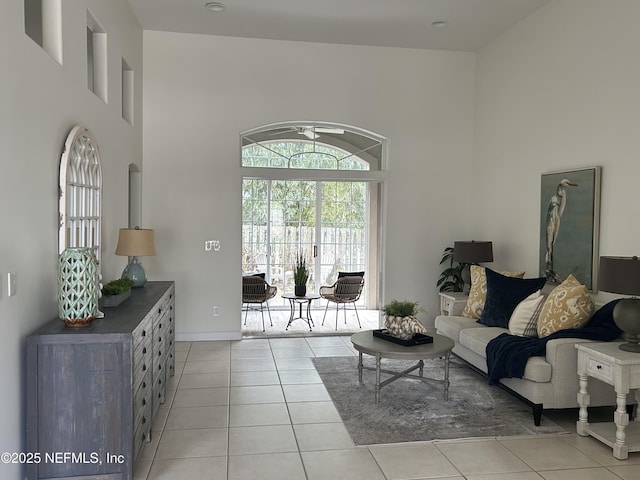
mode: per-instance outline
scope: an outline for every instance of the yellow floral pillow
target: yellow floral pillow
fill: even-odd
[[[595,310],[595,304],[586,286],[581,284],[575,277],[569,275],[562,283],[553,289],[546,299],[539,316],[538,325],[538,336],[542,338],[560,330],[572,328],[579,328],[585,325],[589,321]]]
[[[487,288],[485,268],[477,265],[470,265],[471,281],[471,286],[467,302],[461,315],[469,318],[480,319],[484,306],[486,300]],[[525,272],[517,272],[499,271],[500,274],[511,277],[523,278]]]

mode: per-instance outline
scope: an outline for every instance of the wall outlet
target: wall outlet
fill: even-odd
[[[218,306],[214,306],[213,309],[213,315],[214,317],[219,316],[219,308]]]

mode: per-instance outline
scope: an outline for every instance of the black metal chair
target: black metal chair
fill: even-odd
[[[360,329],[361,325],[356,304],[360,297],[364,286],[364,272],[340,272],[338,278],[334,284],[330,286],[321,286],[319,292],[320,296],[327,301],[322,326],[325,320],[329,304],[336,303],[336,331],[337,329],[339,308],[342,304],[344,313],[345,325],[347,321],[346,312],[346,305],[352,302]]]
[[[276,295],[277,291],[277,287],[269,285],[263,277],[259,275],[242,276],[242,298],[243,308],[245,312],[245,316],[244,325],[246,325],[248,311],[250,309],[261,312],[262,318],[263,332],[265,331],[264,316],[264,306],[266,306],[269,316],[271,326],[273,326],[268,301]],[[251,305],[260,305],[258,308]]]

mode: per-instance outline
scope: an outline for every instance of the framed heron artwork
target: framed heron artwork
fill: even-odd
[[[546,277],[548,284],[561,283],[570,274],[593,291],[597,291],[597,279],[601,166],[580,169],[545,173],[541,176],[540,242],[539,261],[540,276]]]

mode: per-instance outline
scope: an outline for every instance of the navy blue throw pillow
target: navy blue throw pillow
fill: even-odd
[[[487,291],[485,304],[480,318],[477,322],[487,326],[494,326],[508,328],[508,322],[516,306],[524,299],[544,286],[546,280],[544,277],[527,279],[515,278],[502,275],[490,269],[486,269]]]

